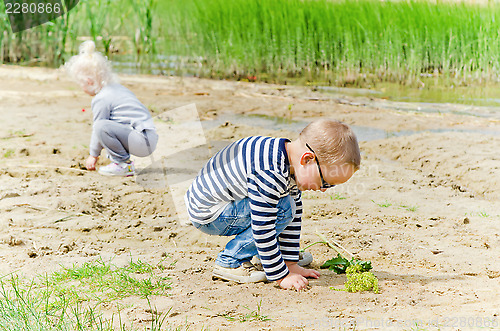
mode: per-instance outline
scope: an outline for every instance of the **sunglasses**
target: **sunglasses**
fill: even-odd
[[[316,163],[317,165],[321,180],[321,187],[319,188],[326,189],[336,186],[331,184],[330,184],[324,180],[318,159],[313,149],[306,143],[306,146],[315,156]]]

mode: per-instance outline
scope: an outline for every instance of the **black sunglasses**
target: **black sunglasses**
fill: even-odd
[[[325,189],[326,189],[336,186],[331,184],[330,184],[324,180],[322,173],[317,156],[313,149],[306,143],[306,147],[315,155],[315,158],[319,172],[321,180],[322,183],[320,188]]]

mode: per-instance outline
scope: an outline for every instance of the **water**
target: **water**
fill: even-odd
[[[293,120],[281,117],[256,114],[245,115],[235,114],[227,114],[216,117],[216,119],[208,121],[202,121],[203,128],[206,130],[222,125],[227,122],[244,125],[277,130],[286,130],[299,132],[310,122]]]
[[[202,60],[201,58],[190,58],[173,55],[156,55],[154,59],[146,60],[141,64],[138,63],[134,55],[114,55],[112,59],[113,66],[113,70],[122,74],[147,74],[154,75],[175,76],[173,75],[192,77],[199,76]]]
[[[310,121],[292,120],[281,117],[261,115],[249,115],[229,114],[220,116],[213,120],[207,121],[202,121],[203,128],[206,130],[219,126],[227,122],[263,128],[263,129],[286,130],[300,132]],[[360,142],[365,141],[370,141],[392,137],[407,136],[425,132],[441,133],[450,132],[475,133],[489,135],[500,136],[500,131],[479,129],[437,129],[413,131],[412,130],[390,131],[372,127],[364,126],[350,125]]]
[[[395,103],[419,103],[422,111],[427,112],[433,112],[437,105],[450,104],[456,104],[472,108],[480,107],[486,113],[500,113],[500,84],[496,83],[480,84],[468,86],[455,86],[444,79],[434,78],[424,82],[422,87],[411,87],[395,83],[377,83],[373,88],[341,88],[329,86],[317,86],[315,89],[326,94],[335,95],[341,95],[353,97],[363,97],[373,99],[386,100]],[[468,112],[466,107],[464,114],[482,116],[481,113],[476,114],[472,112]]]
[[[395,102],[412,103],[421,103],[425,112],[428,105],[432,106],[436,104],[458,104],[467,106],[493,108],[493,112],[500,112],[500,82],[480,83],[468,86],[458,86],[449,79],[437,77],[421,77],[417,88],[395,83],[380,82],[371,87],[365,88],[351,88],[316,85],[311,88],[328,94],[373,98]],[[142,74],[165,75],[199,76],[203,71],[203,58],[191,58],[174,55],[158,55],[153,59],[144,62],[143,66],[138,66],[135,57],[131,55],[113,55],[113,68],[119,73],[132,74]],[[306,83],[298,79],[286,79],[290,83]]]
[[[419,88],[411,87],[395,83],[378,83],[372,88],[347,88],[317,85],[310,88],[330,96],[338,102],[367,107],[389,109],[406,112],[432,113],[439,114],[445,113],[495,119],[500,120],[500,83],[481,84],[470,86],[455,86],[448,81],[437,77],[422,77]],[[134,57],[129,55],[113,56],[113,67],[118,73],[138,74],[198,76],[202,70],[202,58],[189,58],[172,55],[168,56],[160,55],[152,62],[142,67],[138,66]],[[282,118],[259,115],[235,115],[231,118],[227,115],[205,125],[219,125],[227,121],[270,129],[295,131],[300,132],[307,122],[296,121]],[[418,133],[417,131],[407,131],[389,132],[380,129],[369,127],[354,126],[353,128],[360,141],[367,141],[395,136],[408,135]],[[465,132],[498,135],[498,131],[443,129],[438,130],[429,130],[429,132]]]

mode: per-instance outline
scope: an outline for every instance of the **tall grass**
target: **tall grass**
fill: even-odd
[[[178,50],[190,55],[203,57],[208,74],[215,76],[242,76],[258,74],[277,76],[305,76],[311,79],[336,80],[339,76],[346,80],[350,74],[359,77],[374,75],[376,79],[402,81],[417,77],[421,74],[442,74],[465,78],[495,78],[500,68],[500,5],[492,3],[482,6],[465,3],[414,1],[386,1],[350,0],[340,1],[318,0],[231,0],[182,0],[184,10],[179,12],[189,29],[178,29],[179,33],[184,33],[183,39],[190,41],[185,49]]]
[[[0,34],[1,62],[42,63],[57,66],[75,52],[79,43],[85,38],[94,39],[102,50],[113,59],[115,53],[133,55],[135,62],[145,64],[158,61],[157,55],[177,64],[177,73],[181,73],[191,64],[191,74],[214,77],[242,78],[255,77],[261,80],[283,81],[299,77],[306,82],[320,81],[337,85],[358,84],[374,81],[415,82],[422,76],[445,76],[464,82],[475,80],[497,80],[500,69],[500,4],[491,1],[484,5],[460,2],[351,0],[125,0],[82,0],[67,16],[31,30],[15,34],[10,31],[4,11],[0,14],[0,27],[4,32]]]
[[[12,32],[3,2],[0,2],[0,63],[16,63],[29,65],[38,63],[56,67],[60,65],[77,52],[78,46],[83,40],[90,39],[95,41],[98,46],[106,55],[111,56],[115,52],[138,54],[136,58],[137,62],[147,53],[151,62],[157,53],[153,46],[155,40],[159,39],[154,20],[159,16],[153,17],[151,12],[158,0],[141,1],[137,0],[81,0],[75,8],[70,11],[66,11],[62,16],[50,22],[34,28],[16,33]],[[140,34],[136,34],[135,26],[140,28]],[[136,49],[140,47],[146,51],[140,53]],[[147,18],[141,17],[147,14]]]

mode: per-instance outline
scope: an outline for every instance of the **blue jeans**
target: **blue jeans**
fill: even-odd
[[[230,268],[237,268],[244,262],[249,261],[257,254],[257,250],[253,236],[251,225],[251,211],[248,198],[231,202],[223,211],[217,219],[207,224],[200,224],[193,222],[194,226],[203,232],[211,235],[228,236],[237,235],[227,243],[224,250],[219,253],[215,263],[223,267]],[[294,218],[296,209],[295,202],[292,197],[289,195],[280,199],[277,206],[278,210],[277,217],[275,225],[278,236]]]

